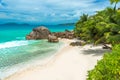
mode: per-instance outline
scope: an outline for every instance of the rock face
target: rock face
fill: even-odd
[[[57,37],[53,35],[49,35],[48,38],[48,42],[59,42],[58,38]]]
[[[63,38],[72,39],[76,36],[74,36],[74,32],[72,31],[65,30],[67,31],[63,32],[59,32],[53,33],[54,35],[60,38]]]
[[[48,39],[48,36],[51,32],[48,30],[49,29],[43,26],[39,26],[41,27],[34,28],[30,34],[26,36],[26,39],[29,40],[36,39],[34,40],[41,39]]]
[[[29,40],[35,40],[44,39],[48,39],[48,42],[59,42],[58,38],[63,38],[72,39],[76,36],[74,36],[74,32],[73,31],[65,30],[65,32],[59,32],[51,33],[48,28],[47,28],[43,26],[39,26],[41,27],[34,28],[30,34],[26,36],[26,39]]]
[[[73,42],[69,44],[72,46],[82,46],[86,44],[84,41],[80,41],[78,42]]]

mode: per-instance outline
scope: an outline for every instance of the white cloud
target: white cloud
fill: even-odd
[[[67,20],[69,21],[73,21],[79,19],[79,17],[82,13],[86,13],[90,14],[96,12],[94,11],[100,10],[110,5],[109,2],[109,0],[43,0],[45,1],[41,0],[3,0],[7,5],[6,7],[2,7],[0,11],[1,12],[3,13],[0,13],[0,17],[2,17],[2,19],[0,19],[1,21],[4,17],[4,19],[15,19],[19,21],[29,22],[30,21],[43,23],[41,22],[63,22]],[[7,17],[6,15],[2,16],[4,12],[5,15],[7,12]]]

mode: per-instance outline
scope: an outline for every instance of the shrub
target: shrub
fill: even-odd
[[[120,45],[115,45],[117,46],[114,46],[112,51],[113,52],[104,54],[103,59],[99,61],[98,62],[94,69],[90,71],[88,71],[88,76],[87,80],[120,80]]]

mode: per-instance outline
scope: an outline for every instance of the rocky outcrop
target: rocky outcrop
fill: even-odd
[[[76,41],[78,42],[73,42],[69,44],[72,46],[82,46],[86,44],[86,42],[82,41]]]
[[[76,36],[74,36],[74,32],[72,31],[67,30],[64,32],[57,32],[53,33],[54,35],[60,38],[63,38],[72,39]]]
[[[48,38],[48,42],[59,42],[58,38],[57,37],[53,35],[49,35]]]
[[[43,26],[39,26],[41,27],[34,28],[30,34],[26,36],[27,41],[28,40],[35,39],[35,40],[40,39],[48,39],[48,36],[51,32],[48,30],[49,29]]]
[[[72,39],[76,36],[74,36],[74,32],[73,31],[65,30],[65,32],[57,32],[51,33],[48,28],[47,28],[43,26],[39,26],[41,27],[34,28],[30,34],[26,36],[26,39],[29,40],[33,40],[44,39],[48,39],[48,42],[59,42],[58,38],[63,38]]]

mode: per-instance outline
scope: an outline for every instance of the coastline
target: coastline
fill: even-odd
[[[28,60],[28,59],[26,60],[24,59],[25,58],[25,55],[23,57],[21,57],[22,60],[25,60],[24,62],[21,62],[20,63],[19,62],[17,64],[11,65],[10,66],[0,67],[0,80],[4,80],[4,78],[5,78],[11,75],[16,73],[17,72],[30,68],[31,66],[36,66],[36,65],[42,66],[43,65],[50,61],[49,60],[51,60],[54,57],[55,53],[59,50],[65,45],[62,42],[56,43],[54,44],[54,43],[48,43],[48,41],[47,40],[39,40],[39,41],[34,41],[31,43],[31,41],[27,41],[26,39],[25,42],[23,43],[19,41],[17,42],[17,44],[16,44],[16,41],[13,42],[8,42],[12,44],[14,43],[15,45],[10,45],[11,47],[10,48],[12,48],[14,50],[13,48],[15,48],[11,46],[20,45],[17,48],[15,47],[16,51],[18,51],[18,50],[23,50],[25,54],[27,54],[29,58],[30,57],[31,59]],[[23,47],[23,46],[20,46],[26,42],[26,45],[24,46],[24,51],[23,48],[21,49],[21,47]],[[32,55],[33,54],[33,57],[30,57],[29,55]],[[14,62],[11,61],[11,64],[13,64]],[[44,45],[46,45],[46,47],[43,47]],[[37,54],[38,56],[34,55],[34,54]],[[6,45],[8,46],[8,44],[5,45],[6,48]],[[43,52],[43,54],[41,54],[41,52]],[[28,42],[31,44],[28,44]],[[43,46],[41,44],[44,44]],[[26,47],[26,46],[29,46],[29,47]],[[6,49],[3,49],[5,51]],[[27,52],[30,52],[27,54]],[[41,51],[40,53],[39,50]],[[2,47],[4,47],[3,45]],[[38,50],[38,52],[36,50]],[[18,58],[18,60],[20,59]],[[40,48],[40,49],[37,48]],[[17,52],[16,52],[17,55]],[[2,64],[0,65],[1,66]],[[19,42],[19,44],[18,43]],[[39,46],[39,45],[41,45]],[[46,47],[48,47],[46,48]],[[8,49],[10,49],[8,48]],[[15,42],[15,43],[14,42]],[[21,44],[20,43],[21,43]],[[37,44],[37,45],[36,44]],[[31,47],[30,46],[31,46]],[[19,48],[18,48],[19,47]],[[25,51],[26,50],[26,51]],[[48,50],[48,51],[47,51]],[[2,51],[1,51],[2,52]],[[36,52],[36,53],[35,52]],[[18,53],[19,54],[19,53]],[[20,56],[20,55],[19,55]],[[2,61],[1,61],[2,62]],[[4,63],[5,64],[5,63]]]
[[[5,80],[86,80],[87,75],[87,71],[91,69],[93,69],[97,62],[97,60],[100,60],[102,58],[103,54],[103,52],[106,52],[106,50],[104,50],[100,47],[102,46],[96,46],[88,45],[80,47],[76,46],[74,47],[69,45],[69,43],[74,41],[76,40],[60,39],[60,41],[64,42],[64,46],[60,49],[55,54],[46,64],[42,65],[33,66],[24,70],[22,70],[4,79]],[[97,51],[99,48],[99,52]],[[39,65],[39,62],[38,63]]]

